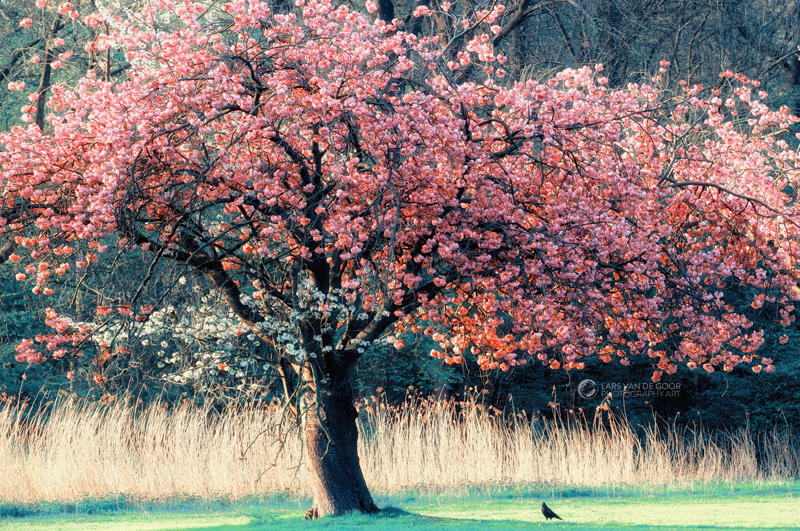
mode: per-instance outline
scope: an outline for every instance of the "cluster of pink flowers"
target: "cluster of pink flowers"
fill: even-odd
[[[17,231],[31,258],[20,278],[35,274],[38,289],[73,266],[86,267],[116,237],[120,247],[155,251],[191,263],[190,251],[208,254],[204,273],[229,278],[270,318],[267,301],[296,296],[291,274],[271,278],[264,272],[280,266],[288,271],[325,269],[334,280],[342,309],[324,310],[337,327],[356,327],[390,317],[398,330],[428,334],[440,345],[431,354],[456,364],[471,352],[483,368],[505,370],[533,359],[555,369],[581,369],[588,355],[628,365],[631,355],[653,358],[653,381],[675,372],[679,363],[713,372],[751,363],[754,371],[773,370],[772,360],[755,354],[765,339],[743,315],[726,303],[723,292],[731,278],[757,291],[752,306],[776,305],[785,324],[793,322],[800,246],[795,235],[800,216],[785,189],[799,176],[800,156],[776,132],[797,121],[786,109],[770,110],[745,77],[725,74],[731,94],[686,86],[683,94],[666,95],[655,82],[610,89],[599,65],[561,72],[548,81],[501,84],[503,57],[495,54],[489,33],[507,16],[501,6],[476,15],[488,33],[474,36],[449,67],[456,69],[476,62],[492,74],[484,82],[455,85],[437,69],[442,43],[408,34],[327,0],[301,0],[302,16],[273,14],[265,2],[233,0],[221,8],[233,22],[225,37],[201,29],[202,3],[159,1],[148,4],[149,16],[171,11],[179,28],[171,31],[118,22],[115,31],[90,44],[92,50],[117,47],[133,65],[125,80],[113,85],[89,75],[73,88],[54,87],[50,130],[45,134],[33,125],[0,135],[0,191],[7,202],[19,198],[31,206],[35,224],[8,219],[2,230]],[[19,345],[20,359],[42,361],[29,341]],[[58,255],[55,241],[91,249]],[[189,212],[200,221],[187,233],[181,226]],[[130,318],[134,309],[122,305],[116,313]],[[48,317],[58,335],[65,322]],[[112,308],[99,306],[96,313],[111,318]],[[430,10],[422,5],[413,14],[424,17]],[[62,338],[46,342],[61,349]]]

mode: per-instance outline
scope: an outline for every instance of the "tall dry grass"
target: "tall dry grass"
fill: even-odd
[[[540,484],[580,486],[666,484],[701,481],[729,481],[796,478],[800,473],[800,450],[791,435],[777,431],[755,439],[743,431],[712,437],[700,431],[650,428],[638,430],[606,413],[591,422],[526,421],[523,417],[492,414],[473,399],[461,404],[411,400],[400,407],[389,407],[378,401],[362,407],[361,456],[368,483],[377,492],[394,492],[409,488],[447,488],[481,484]],[[120,401],[106,404],[64,400],[51,407],[48,414],[21,420],[19,407],[7,404],[0,409],[0,500],[8,502],[68,501],[122,495],[145,499],[184,496],[232,498],[276,492],[304,494],[302,451],[297,432],[279,407],[252,405],[217,412],[189,405],[168,409],[161,403],[142,408]]]

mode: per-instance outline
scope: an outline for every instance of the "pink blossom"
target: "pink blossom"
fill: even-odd
[[[418,5],[414,10],[412,14],[415,17],[420,17],[430,15],[431,11],[429,7],[424,5]]]
[[[794,326],[800,254],[791,222],[800,224],[800,208],[786,195],[785,184],[800,175],[800,158],[777,134],[798,121],[785,110],[773,110],[751,92],[755,82],[732,72],[710,92],[684,82],[673,93],[652,82],[610,87],[600,65],[564,70],[546,79],[504,84],[506,57],[495,53],[492,33],[503,27],[503,8],[479,9],[465,26],[482,25],[453,57],[443,43],[406,33],[344,6],[321,0],[299,1],[302,16],[272,12],[266,2],[229,1],[223,8],[234,24],[216,34],[196,25],[204,6],[181,2],[159,4],[158,13],[173,20],[156,28],[154,11],[123,31],[102,32],[84,48],[92,53],[119,47],[131,66],[123,80],[106,81],[94,71],[70,86],[53,86],[46,101],[53,118],[43,130],[35,123],[0,134],[0,194],[10,204],[28,204],[25,222],[0,224],[0,236],[13,239],[25,257],[24,274],[38,294],[59,289],[61,276],[92,269],[103,252],[183,258],[182,267],[203,262],[196,273],[233,298],[265,320],[281,318],[266,309],[282,298],[293,302],[314,274],[326,276],[331,300],[302,299],[316,319],[335,318],[329,326],[343,334],[378,318],[390,320],[398,335],[414,327],[437,343],[432,354],[451,364],[473,355],[481,368],[507,370],[531,361],[559,370],[580,370],[589,356],[627,366],[638,356],[654,363],[653,382],[675,373],[678,363],[712,372],[760,361],[761,370],[771,371],[772,361],[756,353],[776,338],[754,328],[748,313],[764,308],[780,316],[779,325]],[[47,313],[41,351],[73,351],[90,332],[65,315]],[[97,323],[147,321],[144,301],[107,300],[98,295],[94,303]],[[268,104],[254,97],[252,74],[224,59],[244,55],[269,58],[271,68],[254,71],[269,94]],[[728,306],[723,294],[732,281],[755,295],[748,310]],[[454,70],[472,65],[479,82],[448,79],[438,65]],[[190,238],[176,222],[183,211],[198,217]],[[27,343],[16,351],[22,361],[46,359]],[[420,82],[396,91],[395,82],[412,71]],[[120,224],[120,212],[136,221],[136,240]],[[30,123],[36,110],[33,99],[22,110]],[[85,18],[87,25],[100,25],[104,19],[96,13]],[[55,69],[70,59],[66,49],[52,65]],[[416,6],[414,16],[430,15],[428,7]],[[366,0],[365,9],[374,14],[378,3]]]

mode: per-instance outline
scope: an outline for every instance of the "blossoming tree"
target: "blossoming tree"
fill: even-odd
[[[580,369],[587,355],[626,365],[632,356],[652,357],[654,382],[683,364],[709,372],[749,364],[754,371],[774,369],[770,360],[756,353],[764,335],[725,301],[725,288],[735,283],[753,290],[753,305],[776,304],[786,326],[795,318],[798,211],[793,196],[799,156],[781,136],[795,119],[785,109],[770,111],[754,82],[726,71],[716,89],[685,85],[683,92],[666,94],[656,76],[651,84],[608,90],[600,66],[562,72],[549,80],[507,83],[491,38],[477,31],[455,55],[438,39],[401,31],[398,25],[320,0],[298,0],[296,14],[277,14],[259,0],[233,0],[216,11],[195,3],[157,0],[129,20],[91,15],[86,24],[109,24],[95,48],[118,47],[130,65],[124,78],[113,83],[90,73],[73,87],[53,86],[44,130],[33,123],[0,135],[0,188],[5,209],[18,209],[0,227],[16,241],[17,278],[48,297],[69,274],[83,279],[109,250],[151,255],[142,286],[158,281],[158,262],[173,261],[192,269],[223,298],[238,321],[270,346],[273,359],[301,395],[308,468],[314,503],[310,516],[376,510],[358,463],[356,415],[348,376],[367,345],[388,340],[401,347],[400,332],[427,333],[441,346],[431,353],[452,364],[474,355],[484,369],[504,369],[532,361],[557,369]],[[54,332],[18,344],[18,361],[38,363],[74,355],[96,333],[92,325],[72,319],[67,310],[49,309],[45,320]],[[108,321],[146,321],[153,309],[139,289],[124,301],[95,300],[98,314]],[[496,32],[505,12],[498,6],[465,23]],[[107,340],[102,356],[137,348],[123,333]],[[438,11],[422,5],[413,15],[424,18]]]

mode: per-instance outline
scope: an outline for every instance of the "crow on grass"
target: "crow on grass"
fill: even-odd
[[[555,518],[555,519],[564,520],[560,517],[543,502],[541,507],[541,511],[545,518],[549,521],[549,520]]]

